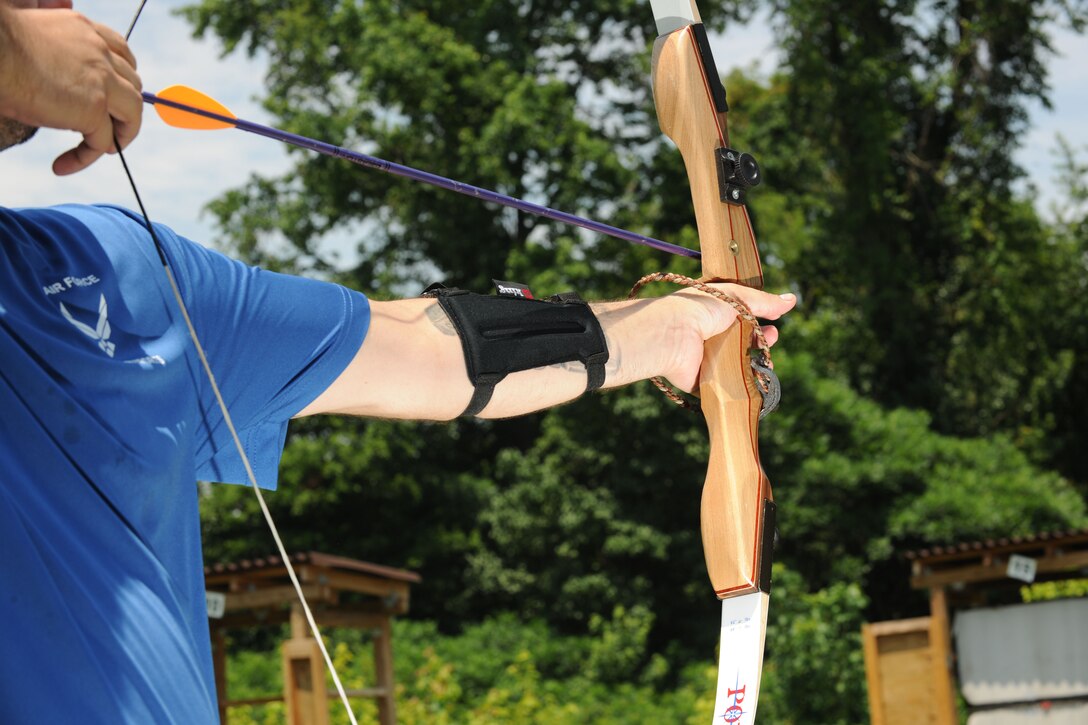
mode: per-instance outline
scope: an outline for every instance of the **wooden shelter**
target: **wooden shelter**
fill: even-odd
[[[1009,562],[1014,555],[1030,558],[1035,562],[1035,582],[1064,579],[1088,567],[1088,529],[973,542],[907,552],[906,557],[912,564],[911,586],[916,589],[943,590],[948,593],[948,604],[955,606],[968,606],[986,603],[986,597],[1004,586],[1019,587],[1023,582],[1009,576]]]
[[[226,722],[227,710],[233,706],[285,701],[288,725],[328,725],[328,698],[338,696],[326,688],[324,663],[317,642],[313,639],[282,559],[276,556],[205,566],[216,681],[221,722]],[[290,558],[317,623],[324,627],[349,627],[370,630],[373,634],[376,681],[372,687],[348,691],[349,697],[369,697],[377,700],[381,725],[391,725],[396,722],[391,635],[391,617],[408,612],[410,586],[421,581],[417,573],[314,551],[293,554]],[[225,632],[231,628],[277,625],[290,622],[290,637],[281,646],[284,675],[284,693],[257,698],[231,701],[227,690]]]
[[[1088,570],[1088,530],[1083,530],[978,541],[908,552],[905,557],[912,563],[911,588],[929,590],[930,617],[868,624],[863,627],[863,635],[871,719],[875,725],[924,722],[951,725],[958,722],[955,701],[954,654],[951,623],[952,611],[1018,601],[1018,591],[1027,581],[1038,582],[1071,578]],[[1017,569],[1026,565],[1030,576]]]

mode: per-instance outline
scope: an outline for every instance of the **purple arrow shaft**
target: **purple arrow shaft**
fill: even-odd
[[[162,98],[144,91],[143,98],[148,104],[160,104],[232,125],[242,130],[345,160],[370,168],[421,182],[476,198],[514,208],[522,211],[677,255],[700,259],[700,252],[596,221],[461,182],[317,140],[241,119],[222,115],[186,104]]]

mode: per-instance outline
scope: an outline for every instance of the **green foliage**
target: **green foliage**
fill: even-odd
[[[835,581],[863,581],[874,565],[893,557],[895,549],[930,543],[1013,535],[1084,526],[1088,519],[1084,499],[1064,478],[1040,470],[1004,437],[963,439],[933,433],[927,413],[900,409],[890,411],[861,396],[843,382],[820,376],[815,360],[806,355],[778,355],[777,366],[783,379],[789,381],[791,405],[776,414],[763,433],[769,453],[764,463],[775,482],[780,512],[779,525],[784,534],[780,556],[803,572],[810,585]],[[814,415],[819,426],[809,424]]]
[[[650,612],[617,609],[612,618],[593,623],[594,634],[577,636],[555,634],[540,620],[523,622],[508,614],[493,616],[454,635],[442,635],[434,622],[401,620],[393,623],[398,722],[413,723],[596,723],[605,724],[676,722],[693,724],[707,721],[713,708],[716,673],[711,642],[717,635],[716,625],[704,632],[707,643],[703,656],[665,680],[661,676],[675,666],[660,656],[648,656],[645,641]],[[856,585],[836,585],[822,591],[807,593],[799,576],[783,568],[775,568],[778,603],[772,610],[763,691],[760,701],[761,720],[784,723],[850,723],[862,721],[866,712],[860,631],[865,600]],[[279,652],[233,651],[227,664],[231,698],[264,697],[282,690]],[[375,682],[368,634],[338,630],[328,634],[338,669],[348,690]],[[264,724],[283,717],[282,703],[231,708],[230,725]],[[360,723],[377,723],[377,709],[372,700],[353,700]],[[347,722],[336,701],[329,701],[333,723]]]
[[[1088,375],[1088,168],[1078,150],[1060,146],[1065,201],[1046,218],[1035,209],[1014,155],[1030,103],[1045,101],[1049,22],[1082,29],[1088,10],[1082,0],[840,3],[827,0],[778,0],[768,3],[702,2],[703,16],[717,25],[769,8],[783,61],[765,77],[736,71],[727,78],[733,143],[758,155],[766,180],[750,201],[770,288],[798,291],[801,308],[784,322],[776,363],[785,391],[784,405],[761,429],[761,457],[775,488],[781,534],[761,712],[769,722],[851,723],[865,719],[858,630],[862,620],[921,614],[897,551],[920,545],[1086,526]],[[303,421],[293,425],[272,507],[291,548],[325,550],[421,571],[425,581],[413,594],[413,615],[428,621],[398,623],[397,661],[403,722],[705,722],[713,705],[713,670],[705,637],[717,629],[698,532],[698,500],[708,449],[703,422],[669,406],[647,387],[636,386],[514,421],[422,425],[375,421]],[[264,102],[280,126],[694,247],[698,243],[682,161],[656,129],[647,81],[652,24],[645,2],[601,2],[205,0],[187,12],[197,31],[271,59]],[[237,254],[277,268],[320,271],[382,298],[410,292],[437,278],[481,290],[492,277],[522,279],[542,294],[576,288],[586,296],[618,296],[631,279],[661,268],[697,274],[694,263],[588,236],[527,216],[302,153],[284,177],[254,180],[211,205]],[[209,561],[269,552],[248,491],[219,486],[201,501]],[[362,229],[355,268],[335,269],[322,237]],[[356,683],[371,676],[355,640],[340,635]]]
[[[1013,192],[1021,173],[1011,154],[1025,128],[1027,103],[1046,97],[1047,24],[1064,15],[1078,28],[1088,12],[1083,3],[1008,1],[989,3],[869,3],[849,5],[813,0],[775,3],[785,61],[771,88],[755,95],[746,142],[759,150],[770,192],[760,191],[752,200],[769,233],[791,281],[800,291],[814,328],[789,346],[812,352],[864,394],[886,405],[926,409],[936,429],[959,436],[1005,432],[1037,458],[1056,454],[1052,434],[1069,427],[1084,429],[1084,419],[1057,418],[1084,347],[1079,333],[1055,337],[1044,323],[1063,290],[1084,279],[1083,257],[1074,248],[1047,243],[1047,231],[1029,202]],[[1073,443],[1060,454],[1063,467],[1079,460]]]
[[[282,665],[278,652],[266,652],[241,650],[230,654],[227,660],[228,697],[235,700],[253,699],[278,695],[283,692]],[[229,710],[227,725],[271,725],[281,723],[285,720],[285,711],[282,701],[265,704],[234,707]]]
[[[585,665],[585,673],[590,679],[606,683],[619,683],[627,680],[631,672],[637,671],[638,666],[647,658],[646,646],[654,619],[652,612],[644,606],[637,605],[630,610],[617,606],[610,621],[594,614],[589,624],[589,632],[596,637],[590,649]],[[667,665],[659,660],[656,664],[659,668]],[[662,674],[658,672],[650,675]]]
[[[638,632],[623,634],[632,627],[621,622],[628,616],[620,610],[611,622],[603,623],[600,636],[572,637],[552,634],[541,621],[523,623],[509,615],[500,615],[469,627],[457,636],[442,636],[432,621],[395,621],[394,629],[398,721],[406,724],[423,723],[607,723],[683,721],[694,708],[697,697],[713,698],[713,681],[707,682],[702,667],[697,677],[682,677],[682,684],[672,691],[659,691],[640,681],[639,667],[610,672],[610,666],[631,666],[630,653],[640,660],[646,653]],[[231,698],[262,697],[282,689],[278,651],[232,653],[227,667]],[[334,658],[346,688],[359,688],[375,681],[367,634],[338,630],[331,635]],[[282,704],[231,708],[230,725],[252,725],[282,718]],[[372,700],[354,700],[359,723],[377,723],[377,709]],[[333,722],[346,723],[346,716],[334,701],[329,704]],[[634,616],[642,620],[649,616],[646,612]],[[663,667],[652,660],[650,669]]]
[[[214,31],[230,49],[242,46],[267,53],[271,62],[265,104],[289,130],[363,147],[385,158],[560,208],[600,215],[607,209],[620,221],[632,203],[616,190],[642,187],[630,149],[645,141],[649,130],[642,122],[648,90],[641,85],[650,23],[644,8],[627,0],[601,2],[573,11],[563,3],[393,2],[389,0],[327,4],[276,0],[206,0],[187,12],[198,33]],[[369,219],[360,266],[349,276],[370,291],[409,281],[414,285],[437,273],[463,286],[480,287],[503,269],[575,271],[559,259],[579,235],[528,215],[490,208],[458,195],[372,173],[327,158],[300,154],[295,169],[278,180],[255,180],[239,193],[211,206],[240,252],[255,260],[266,261],[271,253],[264,240],[285,237],[313,264],[326,266],[317,238],[334,227]],[[619,246],[612,244],[579,272],[591,276]],[[618,84],[639,91],[630,98],[604,91]],[[578,97],[595,98],[594,108],[578,109]]]
[[[1088,163],[1085,159],[1086,149],[1075,149],[1059,137],[1059,178],[1066,198],[1051,210],[1055,218],[1047,243],[1061,260],[1070,260],[1069,267],[1059,279],[1053,292],[1053,299],[1060,300],[1063,307],[1061,331],[1062,346],[1050,356],[1068,365],[1068,373],[1059,378],[1062,384],[1054,387],[1056,400],[1052,410],[1047,411],[1053,418],[1053,433],[1039,445],[1046,455],[1071,476],[1081,481],[1088,481],[1088,459],[1082,453],[1084,411],[1088,406],[1088,370],[1083,351],[1088,349]]]
[[[828,725],[848,725],[866,721],[868,717],[861,632],[867,600],[857,583],[839,582],[818,591],[807,591],[803,579],[795,572],[777,565],[774,571],[773,603],[768,624],[767,661],[764,667],[764,683],[760,698],[759,715],[761,721],[777,723],[824,723]]]
[[[544,415],[540,433],[526,451],[506,449],[498,456],[496,473],[501,490],[488,500],[480,513],[481,549],[469,559],[476,592],[501,606],[517,606],[528,613],[545,615],[554,621],[585,622],[590,615],[608,613],[630,595],[640,599],[652,586],[646,574],[627,579],[620,572],[639,570],[628,562],[666,563],[670,538],[650,523],[621,510],[617,489],[609,483],[621,478],[628,464],[615,448],[581,437],[582,424],[596,429],[605,411],[591,399],[561,413]],[[629,462],[658,469],[668,459],[645,459],[638,455]],[[658,498],[650,491],[642,492],[644,500]]]
[[[1088,597],[1088,579],[1080,578],[1034,583],[1020,588],[1021,600],[1026,603],[1054,600],[1058,599]]]

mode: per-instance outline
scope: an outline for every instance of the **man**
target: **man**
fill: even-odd
[[[141,217],[116,207],[63,207],[0,211],[0,617],[6,628],[0,658],[0,722],[205,723],[217,718],[203,588],[196,479],[245,483],[246,477]],[[689,391],[697,381],[704,340],[730,327],[736,315],[728,305],[690,290],[654,300],[585,305],[526,302],[457,294],[379,303],[339,286],[255,270],[211,252],[160,226],[157,232],[261,486],[272,488],[289,419],[323,412],[447,421],[467,412],[487,417],[509,417],[571,400],[589,388],[612,387],[660,374]],[[71,11],[71,2],[0,2],[0,149],[27,140],[37,125],[74,130],[84,139],[53,164],[57,174],[75,173],[137,136],[142,110],[135,58],[120,35]],[[776,318],[791,309],[794,299],[723,284],[761,317]],[[481,328],[497,322],[519,329],[516,346],[484,338]],[[567,357],[551,365],[560,347]]]

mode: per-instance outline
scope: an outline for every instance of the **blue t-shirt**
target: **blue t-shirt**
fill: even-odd
[[[218,723],[205,601],[196,480],[246,483],[245,474],[175,302],[151,239],[140,217],[119,208],[66,206],[37,210],[0,210],[0,619],[0,723]],[[274,489],[288,420],[321,393],[349,363],[365,337],[370,310],[365,296],[336,285],[276,274],[245,266],[156,227],[171,266],[261,486]]]

